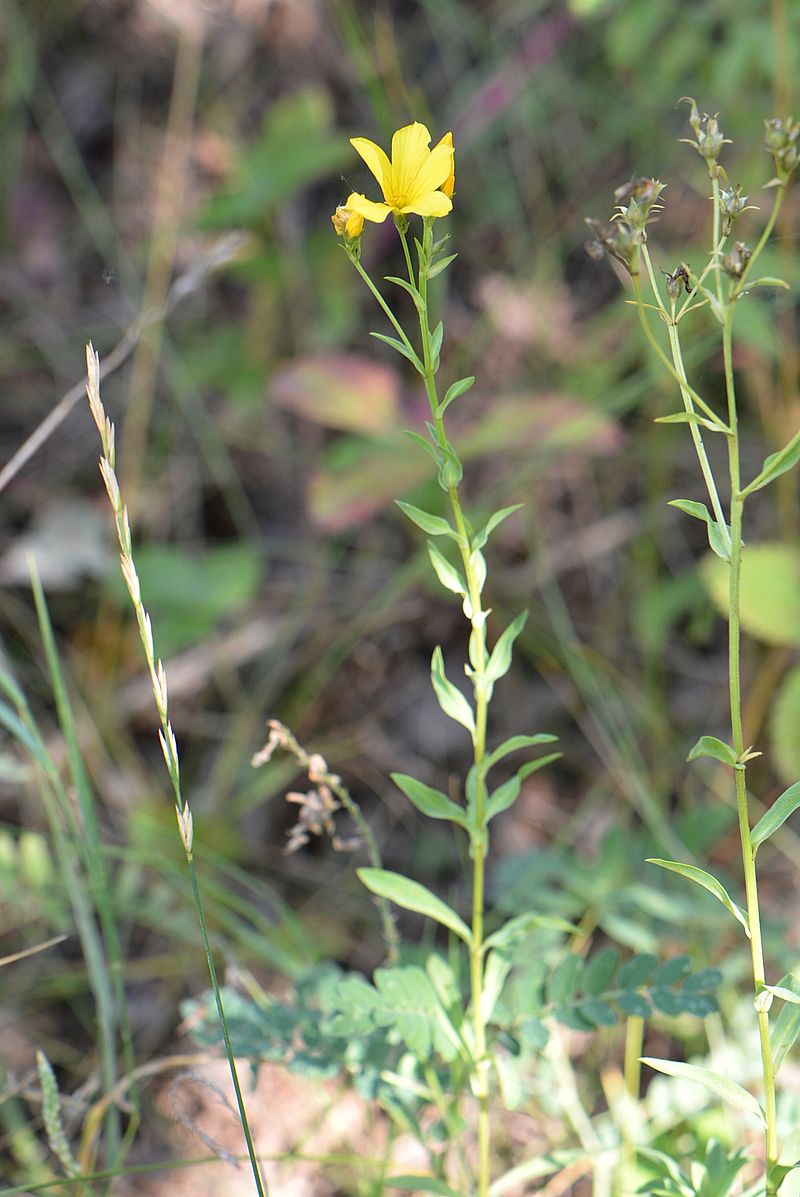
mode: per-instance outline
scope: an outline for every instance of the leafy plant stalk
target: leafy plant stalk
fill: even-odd
[[[767,148],[772,150],[777,172],[775,198],[770,216],[753,251],[739,240],[724,254],[735,220],[745,209],[746,198],[731,186],[717,159],[724,142],[716,117],[700,116],[694,101],[689,100],[696,141],[690,142],[706,160],[712,185],[712,247],[707,264],[698,278],[683,264],[667,277],[665,302],[648,252],[646,227],[663,185],[644,179],[630,185],[631,204],[619,206],[616,217],[621,223],[603,243],[630,271],[641,326],[651,348],[680,388],[685,413],[664,418],[668,422],[687,422],[714,514],[690,500],[675,500],[675,505],[706,521],[711,549],[726,562],[728,570],[728,658],[731,746],[707,736],[701,738],[688,759],[708,754],[733,767],[747,914],[737,908],[718,881],[705,871],[672,862],[653,862],[683,874],[714,893],[742,923],[750,940],[751,965],[761,1056],[764,1105],[760,1113],[765,1129],[766,1196],[774,1197],[782,1180],[777,1133],[775,1071],[770,1034],[769,1012],[773,995],[766,986],[755,856],[758,846],[772,830],[752,829],[748,806],[746,768],[754,753],[744,742],[741,677],[741,584],[744,504],[747,496],[787,470],[799,457],[800,433],[765,462],[761,472],[746,487],[741,484],[740,443],[733,360],[733,323],[736,304],[756,285],[782,286],[781,280],[765,279],[749,284],[751,273],[777,222],[789,177],[797,165],[800,124],[776,119],[767,122]],[[723,421],[689,384],[682,353],[678,322],[695,306],[708,305],[721,326],[727,418]],[[703,441],[703,429],[724,434],[728,450],[729,524],[725,518],[716,480]],[[696,1078],[746,1108],[751,1108],[745,1091],[733,1092],[730,1083],[707,1072],[706,1079]],[[646,312],[653,309],[666,326],[671,362],[657,340]],[[639,276],[639,263],[643,261],[656,305],[644,304]],[[682,1075],[693,1066],[649,1061],[669,1074]],[[677,303],[682,287],[688,295],[678,311]],[[713,275],[713,291],[703,285],[709,274]],[[790,793],[787,808],[795,805]]]

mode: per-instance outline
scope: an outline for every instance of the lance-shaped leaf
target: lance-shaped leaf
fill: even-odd
[[[452,908],[419,883],[392,871],[369,867],[363,867],[357,870],[357,874],[362,882],[371,892],[392,902],[401,907],[429,917],[449,928],[467,943],[471,943],[472,937],[470,929]]]
[[[649,1057],[642,1057],[640,1061],[665,1074],[679,1079],[692,1081],[702,1085],[731,1106],[754,1115],[763,1126],[765,1122],[764,1114],[756,1098],[741,1086],[724,1076],[704,1067],[678,1062],[661,1060]]]
[[[382,341],[390,346],[412,363],[417,371],[424,376],[424,367],[422,363],[415,352],[398,339],[385,334],[375,332],[371,332],[370,335],[377,339]]]
[[[730,548],[731,540],[730,527],[726,524],[722,526],[712,517],[704,503],[680,499],[670,501],[669,505],[675,507],[692,516],[706,522],[709,544],[713,552],[724,561],[730,562]]]
[[[781,449],[769,455],[764,461],[761,470],[754,480],[744,489],[743,494],[747,495],[766,486],[775,479],[792,468],[800,459],[800,431],[798,431],[789,443]]]
[[[776,1073],[786,1054],[795,1042],[800,1032],[800,1005],[783,998],[786,1003],[771,1027],[770,1038],[774,1066]],[[777,988],[795,993],[800,1000],[800,980],[792,971],[783,976]]]
[[[732,900],[722,884],[711,874],[696,866],[655,858],[649,858],[647,862],[678,874],[698,884],[718,899],[741,924],[749,938],[750,932],[746,913]]]
[[[439,580],[446,589],[464,598],[467,593],[466,585],[458,569],[447,560],[433,542],[428,542],[428,551],[431,562]]]
[[[520,792],[521,782],[519,775],[515,775],[496,789],[488,798],[485,815],[487,823],[497,815],[509,808],[516,800]]]
[[[432,818],[453,821],[466,828],[470,825],[465,811],[440,791],[430,787],[408,775],[393,772],[390,777],[420,812]]]
[[[481,529],[475,533],[472,539],[472,548],[483,548],[487,542],[489,537],[496,527],[513,513],[521,508],[524,504],[517,504],[501,509],[493,514],[487,521],[486,525]]]
[[[726,432],[727,428],[721,421],[715,422],[707,418],[700,415],[694,411],[690,412],[685,411],[655,418],[655,422],[662,424],[679,424],[688,423],[701,426],[712,432]]]
[[[548,733],[540,733],[532,735],[516,735],[505,740],[487,756],[483,763],[484,771],[487,771],[506,756],[521,749],[556,742],[558,737]]]
[[[486,951],[492,947],[508,947],[537,928],[541,928],[569,934],[575,933],[577,929],[575,925],[555,916],[547,915],[534,912],[525,912],[510,919],[500,928],[489,936],[484,942],[482,950]]]
[[[432,684],[441,708],[450,718],[466,727],[474,738],[476,727],[473,711],[466,697],[446,678],[441,650],[438,646],[432,655],[431,674]]]
[[[475,380],[475,376],[469,376],[458,380],[450,385],[439,408],[439,413],[443,414],[446,409],[452,402],[470,389],[474,384]]]
[[[410,520],[430,535],[446,535],[457,541],[463,540],[458,533],[452,528],[446,519],[427,512],[401,500],[395,500],[396,504]]]
[[[751,833],[751,841],[754,851],[779,828],[800,806],[800,782],[796,782],[783,792],[775,802],[756,824]]]
[[[521,632],[528,617],[528,612],[523,610],[501,634],[493,649],[486,667],[485,676],[488,682],[494,683],[505,675],[510,667],[514,642]]]
[[[713,736],[703,735],[693,747],[687,757],[687,762],[703,757],[711,757],[734,768],[737,763],[737,756],[735,750],[729,745]]]

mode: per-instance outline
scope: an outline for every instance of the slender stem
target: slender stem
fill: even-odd
[[[489,1063],[483,1007],[485,870],[488,841],[486,826],[487,789],[483,763],[486,753],[488,698],[483,677],[487,662],[485,618],[481,606],[481,585],[471,550],[468,531],[456,485],[449,485],[448,494],[456,528],[460,538],[459,545],[472,615],[471,656],[474,673],[475,713],[474,753],[473,760],[476,778],[474,828],[471,833],[472,883],[470,962],[471,1009],[475,1057],[474,1091],[478,1101],[478,1182],[477,1197],[488,1197],[490,1175],[490,1154]],[[447,444],[438,398],[431,343],[427,301],[427,273],[432,241],[432,223],[426,219],[423,236],[423,249],[418,288],[423,301],[419,313],[426,389],[440,446],[443,454]],[[400,232],[410,270],[411,266],[405,234]]]
[[[652,349],[667,371],[685,390],[692,402],[704,412],[710,419],[718,424],[721,431],[727,431],[726,427],[721,421],[717,414],[688,383],[685,377],[681,378],[675,367],[666,355],[656,339],[645,314],[644,302],[641,292],[641,286],[638,276],[633,275],[632,280],[638,313],[645,336]]]
[[[731,302],[735,301],[741,294],[745,287],[747,278],[772,233],[780,212],[786,192],[786,183],[781,182],[776,189],[773,207],[766,225],[750,257],[747,262],[741,275],[732,286],[730,298]]]
[[[384,313],[390,321],[406,349],[416,358],[416,354],[411,343],[402,327],[389,306],[358,258],[351,256],[351,260],[360,275],[379,304]]]
[[[727,236],[715,241],[714,247],[706,265],[701,273],[697,278],[693,287],[684,300],[676,316],[676,323],[680,321],[690,308],[693,300],[699,292],[708,274],[715,266],[718,261]]]
[[[729,465],[731,492],[731,548],[729,574],[729,673],[730,709],[733,747],[740,759],[745,751],[742,714],[740,664],[741,621],[740,616],[742,530],[744,498],[740,489],[740,467],[737,412],[732,359],[732,336],[733,304],[730,300],[725,309],[723,328],[723,350],[729,425],[732,431],[729,441]],[[751,837],[746,784],[746,766],[742,761],[735,769],[737,807],[750,936],[754,991],[757,996],[764,986],[765,976],[755,858]],[[768,1011],[757,1010],[764,1087],[766,1124],[766,1154],[768,1174],[778,1157],[775,1079],[771,1047]],[[777,1192],[777,1186],[767,1180],[766,1195],[770,1197]]]

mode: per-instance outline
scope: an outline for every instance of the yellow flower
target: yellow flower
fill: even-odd
[[[448,177],[442,185],[441,190],[448,198],[452,198],[454,192],[455,176],[454,151],[451,158],[450,172]],[[452,132],[447,132],[442,138],[438,145],[447,145],[453,152],[453,137]]]
[[[338,236],[345,236],[350,239],[355,239],[361,235],[364,225],[364,217],[356,212],[351,211],[347,206],[339,205],[331,218],[333,225]]]
[[[454,183],[453,146],[452,133],[446,134],[434,148],[430,151],[430,133],[423,124],[416,122],[399,130],[393,135],[391,161],[380,147],[366,138],[352,138],[351,143],[372,171],[381,187],[385,203],[375,202],[358,193],[351,193],[346,202],[347,209],[373,222],[382,223],[390,213],[442,217],[452,210],[451,197]]]

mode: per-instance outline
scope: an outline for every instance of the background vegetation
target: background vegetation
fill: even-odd
[[[82,397],[83,344],[91,337],[112,373],[103,398],[117,425],[119,471],[131,511],[142,590],[165,662],[213,943],[232,974],[277,992],[323,958],[369,972],[382,958],[378,920],[353,871],[364,859],[319,840],[286,857],[291,764],[250,769],[268,717],[278,716],[342,775],[370,819],[389,867],[411,872],[458,905],[464,873],[447,832],[433,835],[387,778],[404,771],[442,787],[468,760],[428,687],[431,644],[462,636],[461,621],[430,580],[423,547],[390,501],[436,502],[425,461],[399,431],[425,419],[421,388],[367,334],[376,319],[331,229],[329,214],[367,175],[346,139],[358,133],[382,142],[411,118],[455,135],[457,171],[452,233],[459,256],[434,293],[446,326],[443,370],[479,379],[457,417],[470,501],[526,506],[495,535],[490,603],[501,626],[523,606],[531,610],[513,674],[498,692],[493,716],[559,734],[563,760],[531,778],[494,838],[492,900],[510,914],[532,902],[579,922],[585,937],[649,952],[657,943],[725,967],[727,1013],[736,1011],[737,968],[725,964],[728,927],[714,903],[649,872],[643,858],[716,845],[715,870],[738,877],[732,796],[726,775],[682,764],[699,729],[725,737],[727,696],[724,628],[714,604],[703,527],[665,505],[666,496],[702,497],[684,431],[653,426],[672,385],[650,368],[620,277],[585,253],[584,215],[607,217],[617,185],[651,173],[667,183],[664,214],[650,238],[676,264],[705,254],[708,180],[702,162],[676,139],[687,134],[683,94],[723,116],[729,174],[764,209],[758,186],[769,177],[761,120],[796,105],[800,13],[786,0],[759,0],[734,18],[726,0],[671,6],[634,0],[424,0],[6,1],[2,14],[0,249],[1,470],[0,621],[4,667],[26,695],[40,750],[55,767],[78,836],[87,830],[72,755],[77,745],[111,869],[101,904],[118,927],[137,1064],[185,1051],[178,1005],[207,984],[145,678],[97,470],[95,434]],[[0,1177],[10,1185],[50,1178],[52,1157],[41,1135],[35,1048],[52,1060],[77,1128],[99,1068],[95,981],[75,931],[80,905],[31,761],[8,715],[0,759],[0,883],[6,956],[62,933],[61,945],[3,968],[0,1030]],[[796,483],[790,475],[752,502],[746,538],[765,543],[761,587],[745,600],[748,741],[768,751],[752,775],[765,803],[800,774],[800,577]],[[793,293],[755,300],[738,319],[744,457],[754,467],[796,430],[798,347]],[[799,841],[790,828],[777,837],[763,885],[768,951],[779,975],[796,961]],[[74,721],[74,743],[65,732],[29,580],[31,554],[40,573]],[[796,203],[790,195],[765,271],[796,285]],[[168,1157],[170,1124],[147,1100],[131,1164]],[[369,228],[364,250],[374,274],[397,273],[393,229]],[[703,394],[722,393],[721,360],[704,364]],[[595,1070],[620,1058],[613,1035],[594,1048]]]

